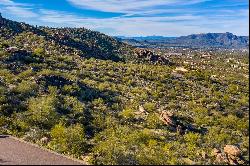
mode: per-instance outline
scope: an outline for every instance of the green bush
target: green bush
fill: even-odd
[[[38,86],[35,82],[31,81],[27,81],[23,80],[21,83],[20,82],[16,88],[16,90],[18,93],[22,93],[24,95],[34,95],[38,89]]]
[[[57,112],[58,105],[58,101],[57,97],[52,95],[50,95],[46,96],[37,98],[31,98],[28,103],[28,112],[29,116],[27,118],[30,124],[38,126],[42,128],[50,128],[56,124],[59,117],[57,116],[59,116]]]
[[[40,56],[44,56],[45,53],[45,49],[43,48],[37,48],[34,50],[34,54]]]
[[[54,126],[51,131],[51,137],[52,139],[49,145],[49,147],[50,147],[57,151],[61,153],[66,153],[75,155],[79,156],[85,153],[85,152],[87,148],[86,140],[84,132],[83,126],[79,124],[68,126],[70,127],[66,127],[61,124],[58,124]]]

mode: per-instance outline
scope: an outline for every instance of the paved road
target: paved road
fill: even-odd
[[[7,136],[1,136],[0,134],[0,165],[84,165],[84,163],[77,160],[70,159],[66,157],[40,148],[36,146],[29,143],[26,143],[17,139],[13,137]]]

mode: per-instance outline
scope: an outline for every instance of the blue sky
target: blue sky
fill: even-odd
[[[153,35],[172,36],[180,36],[198,33],[219,32],[231,32],[237,35],[249,35],[249,4],[248,0],[0,0],[0,11],[3,17],[14,20],[28,23],[34,25],[44,25],[54,27],[84,27],[89,29],[96,30],[111,35],[138,36],[149,36]]]

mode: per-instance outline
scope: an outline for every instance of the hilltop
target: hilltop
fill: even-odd
[[[4,39],[15,41],[14,39],[21,39],[16,43],[11,43],[15,46],[26,50],[33,51],[34,49],[43,47],[47,48],[47,53],[52,54],[75,54],[87,58],[93,57],[94,58],[108,60],[112,60],[117,61],[124,60],[128,57],[126,57],[133,48],[128,45],[124,44],[110,37],[98,32],[93,31],[83,28],[58,28],[40,27],[36,27],[23,23],[13,21],[3,18],[0,19],[1,27],[1,38]],[[50,49],[53,45],[54,49]]]
[[[3,18],[2,18],[0,14],[0,39],[3,41],[8,41],[11,48],[12,46],[28,51],[33,52],[40,49],[41,52],[45,47],[44,53],[48,55],[75,55],[75,57],[88,58],[94,58],[98,59],[107,60],[127,62],[137,62],[146,61],[150,63],[158,63],[158,59],[161,58],[154,54],[154,61],[152,61],[146,57],[142,57],[138,60],[137,51],[135,48],[131,46],[99,32],[93,31],[83,28],[60,28],[38,27],[33,26],[23,23],[17,22]]]

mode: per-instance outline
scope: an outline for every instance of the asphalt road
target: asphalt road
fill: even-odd
[[[0,134],[0,165],[84,165],[84,163],[80,161],[71,159],[62,155],[43,149],[39,148],[39,147],[32,144],[21,141],[16,138],[8,136],[1,136]]]

